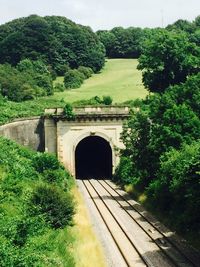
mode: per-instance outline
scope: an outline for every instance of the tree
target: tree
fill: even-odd
[[[193,23],[186,20],[180,19],[178,20],[174,23],[170,25],[169,25],[165,28],[168,30],[183,31],[190,33],[192,33],[195,29],[195,27]]]
[[[3,64],[7,62],[14,66],[24,59],[38,60],[42,60],[46,65],[50,65],[53,71],[54,71],[59,75],[64,75],[68,65],[72,68],[77,68],[80,66],[84,66],[92,68],[96,72],[100,70],[103,66],[105,61],[105,51],[104,47],[95,33],[88,27],[78,25],[69,20],[64,17],[53,16],[41,17],[36,15],[32,15],[28,17],[15,20],[0,26],[0,63]]]
[[[83,82],[85,77],[82,73],[75,69],[73,70],[71,69],[67,71],[64,77],[64,84],[67,89],[75,88],[79,88]]]
[[[141,53],[142,44],[144,37],[144,35],[145,31],[140,28],[130,27],[126,29],[122,27],[116,27],[109,31],[98,31],[97,34],[99,36],[100,40],[104,45],[106,49],[106,55],[111,58],[138,58]]]
[[[179,33],[171,32],[164,30],[157,30],[152,38],[146,41],[143,49],[143,53],[139,59],[138,69],[143,71],[143,82],[145,86],[149,91],[156,92],[162,92],[171,85],[179,84],[186,81],[187,77],[192,74],[198,72],[200,68],[200,47],[190,41],[185,33]]]
[[[200,80],[200,74],[197,74],[188,78],[186,83],[169,87],[163,94],[156,93],[150,96],[139,104],[139,110],[132,112],[130,118],[124,126],[122,136],[121,135],[125,148],[121,152],[122,159],[116,174],[118,179],[124,182],[129,181],[143,190],[149,186],[149,183],[156,178],[160,167],[160,160],[161,156],[172,148],[179,149],[184,143],[189,144],[200,138],[200,104],[200,92],[199,88]],[[125,177],[125,173],[133,174],[129,177]],[[126,160],[123,158],[129,158]]]
[[[194,21],[194,25],[197,27],[200,27],[200,15],[196,17]]]
[[[16,68],[8,64],[4,64],[0,65],[0,82],[1,94],[6,97],[10,100],[19,102],[25,100],[32,99],[37,96],[42,96],[49,95],[53,94],[53,84],[51,75],[46,65],[41,61],[32,61],[29,59],[25,59],[18,63]]]
[[[113,49],[115,44],[116,39],[114,34],[112,32],[105,30],[100,30],[102,31],[97,31],[97,34],[100,40],[103,44],[105,46],[106,52],[106,56],[108,57],[112,57],[113,53]]]
[[[199,140],[189,145],[184,144],[180,150],[173,149],[165,154],[161,157],[160,169],[156,179],[152,181],[148,189],[148,194],[150,202],[156,202],[160,204],[156,207],[159,211],[163,210],[167,211],[167,214],[176,219],[174,223],[179,229],[182,233],[186,231],[191,230],[195,232],[195,236],[197,232],[198,233],[200,222],[199,212],[198,212],[200,204],[200,197],[199,193],[200,189],[200,145]]]

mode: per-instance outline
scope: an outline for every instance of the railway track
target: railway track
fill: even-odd
[[[109,233],[116,248],[116,254],[121,255],[121,260],[116,266],[116,262],[113,266],[119,267],[131,266],[138,267],[142,266],[157,267],[166,267],[170,266],[183,267],[200,267],[200,259],[198,253],[193,253],[184,244],[180,243],[177,238],[173,238],[174,234],[159,223],[151,216],[136,202],[130,199],[126,193],[118,188],[115,184],[108,180],[97,180],[91,179],[89,180],[78,180],[78,185],[85,193],[97,211],[106,228],[104,231]]]

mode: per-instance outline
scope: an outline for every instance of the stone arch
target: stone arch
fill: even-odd
[[[100,132],[86,132],[84,133],[83,133],[78,137],[74,143],[73,148],[73,161],[74,163],[73,170],[74,168],[73,172],[76,177],[76,168],[75,163],[76,161],[75,154],[77,147],[80,143],[80,142],[89,137],[95,136],[93,137],[99,137],[106,141],[109,145],[111,150],[112,162],[112,175],[116,166],[116,159],[115,148],[114,144],[112,140],[109,136],[104,133]]]

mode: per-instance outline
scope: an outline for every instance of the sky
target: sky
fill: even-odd
[[[27,16],[33,14],[37,14],[42,16],[49,15],[57,15],[64,16],[80,24],[90,26],[95,31],[101,29],[111,29],[117,26],[127,27],[131,26],[144,28],[145,27],[164,27],[174,22],[179,19],[186,19],[192,22],[200,13],[200,0],[0,0],[0,24],[4,23],[17,18]]]

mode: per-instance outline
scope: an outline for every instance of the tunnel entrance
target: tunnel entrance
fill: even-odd
[[[110,178],[112,175],[112,150],[109,143],[104,139],[100,137],[96,136],[89,136],[80,141],[76,148],[75,153],[75,162],[76,174],[76,178],[81,179],[86,179],[90,178],[97,179],[101,179]]]

